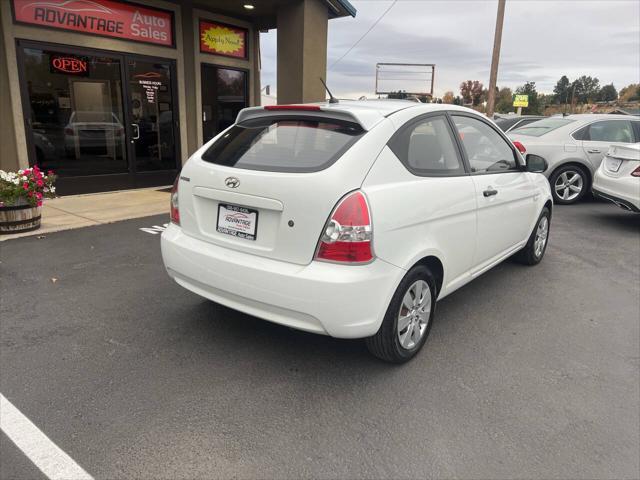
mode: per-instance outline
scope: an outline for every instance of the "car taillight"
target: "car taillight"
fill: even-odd
[[[178,193],[179,175],[175,180],[173,186],[171,190],[170,205],[170,221],[176,225],[180,225],[180,219],[178,199]]]
[[[316,251],[315,260],[350,263],[360,263],[367,262],[373,259],[371,244],[372,240],[372,229],[369,208],[364,194],[360,191],[356,191],[347,195],[336,205],[325,226]]]
[[[64,129],[64,132],[66,135],[73,136],[75,135],[75,132],[73,128],[70,128],[68,127]]]
[[[524,145],[520,142],[518,141],[514,141],[513,143],[520,153],[524,155],[526,153],[526,149]]]
[[[635,170],[631,172],[631,176],[638,177],[640,177],[640,166],[638,166]]]

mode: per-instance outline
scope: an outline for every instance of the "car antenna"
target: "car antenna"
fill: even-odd
[[[319,77],[320,80],[326,90],[329,95],[330,99],[329,98],[329,103],[339,103],[339,100],[334,97],[329,89],[326,84],[322,77]]]

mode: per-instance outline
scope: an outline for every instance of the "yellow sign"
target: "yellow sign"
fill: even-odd
[[[245,29],[204,21],[200,21],[200,49],[202,52],[235,57],[240,58],[246,58],[246,40],[247,32]]]
[[[515,95],[514,97],[513,106],[516,107],[528,107],[528,95]]]

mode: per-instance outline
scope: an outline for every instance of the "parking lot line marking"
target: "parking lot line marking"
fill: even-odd
[[[0,392],[0,428],[15,444],[50,480],[94,480],[91,476],[52,441],[8,400]]]

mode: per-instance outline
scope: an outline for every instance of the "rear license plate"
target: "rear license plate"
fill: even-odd
[[[249,240],[256,240],[256,233],[258,217],[258,211],[240,206],[225,204],[218,204],[217,232]]]
[[[622,162],[622,160],[620,159],[613,158],[607,157],[605,161],[605,165],[607,169],[608,170],[612,172],[617,172],[619,169]]]

